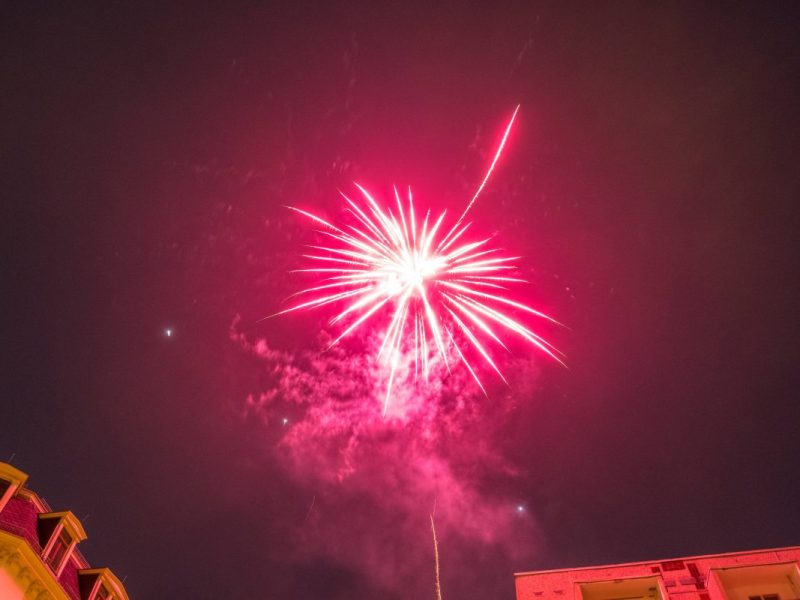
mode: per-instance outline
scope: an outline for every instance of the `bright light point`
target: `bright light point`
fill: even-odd
[[[395,274],[389,274],[380,286],[382,291],[388,296],[396,296],[403,290],[403,283],[400,278]]]
[[[173,333],[173,330],[170,328],[166,328],[168,329],[165,329],[164,333],[166,337],[172,337]]]
[[[516,510],[517,508],[517,512],[521,513],[524,512],[524,506],[522,505],[517,505]]]
[[[283,418],[282,421],[282,423],[284,426],[288,424],[289,421],[288,418]]]

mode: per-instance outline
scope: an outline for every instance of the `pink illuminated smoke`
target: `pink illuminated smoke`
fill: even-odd
[[[305,256],[312,264],[301,271],[323,275],[314,285],[293,295],[301,300],[278,314],[328,306],[337,307],[329,323],[342,327],[329,348],[350,335],[378,331],[377,358],[386,379],[382,414],[386,416],[397,380],[430,382],[432,370],[442,364],[448,373],[455,362],[463,365],[484,393],[476,362],[492,370],[505,382],[494,354],[508,350],[503,336],[517,336],[559,362],[556,349],[527,325],[524,318],[532,316],[553,321],[550,317],[511,297],[510,286],[525,282],[516,275],[515,256],[507,256],[491,245],[492,238],[475,235],[464,219],[485,186],[502,153],[518,111],[518,106],[508,123],[487,173],[463,213],[443,235],[447,210],[432,219],[430,211],[416,212],[410,187],[404,197],[394,188],[394,207],[381,205],[365,188],[355,183],[363,199],[359,203],[342,194],[351,220],[338,226],[308,211],[289,206],[323,228],[317,231],[327,242],[312,246]]]
[[[429,513],[434,512],[442,557],[445,595],[473,593],[481,583],[476,564],[499,571],[510,570],[509,565],[529,564],[543,545],[534,510],[521,515],[506,489],[525,475],[502,455],[499,441],[505,437],[504,423],[517,412],[516,406],[531,397],[537,384],[537,366],[524,356],[509,361],[505,370],[522,384],[506,390],[499,388],[491,405],[483,401],[466,368],[447,374],[445,365],[432,366],[430,386],[414,390],[413,380],[397,382],[392,403],[392,419],[383,419],[379,404],[372,401],[382,384],[376,372],[382,368],[369,354],[339,344],[325,354],[314,350],[295,352],[272,348],[264,338],[250,338],[234,321],[230,338],[260,362],[259,383],[242,404],[242,418],[262,421],[266,431],[278,432],[277,444],[268,441],[269,452],[306,498],[292,526],[292,559],[301,563],[323,559],[362,576],[388,598],[433,598],[433,579]],[[331,339],[321,331],[318,348],[329,345]],[[481,597],[498,597],[499,590],[487,590]],[[380,344],[377,332],[366,344]],[[292,415],[288,425],[283,422],[286,414]]]

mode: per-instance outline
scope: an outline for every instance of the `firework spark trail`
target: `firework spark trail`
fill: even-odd
[[[276,314],[337,304],[341,307],[330,323],[347,322],[346,326],[331,345],[356,332],[376,315],[388,315],[388,323],[383,332],[377,358],[389,369],[382,413],[387,414],[393,386],[401,369],[413,369],[415,379],[421,374],[427,381],[432,360],[441,360],[449,371],[452,356],[462,362],[485,394],[485,389],[467,355],[473,353],[505,380],[491,353],[492,344],[508,350],[500,335],[503,331],[517,335],[559,362],[555,348],[520,321],[516,313],[523,312],[554,322],[550,317],[506,296],[508,284],[525,281],[514,276],[517,257],[499,255],[499,249],[490,247],[491,237],[467,241],[464,236],[472,223],[461,224],[486,185],[502,153],[518,111],[517,105],[486,174],[465,210],[445,236],[438,236],[447,211],[432,219],[428,209],[421,220],[416,213],[410,187],[405,203],[395,187],[396,214],[391,207],[383,208],[363,186],[355,184],[363,197],[361,205],[342,194],[353,221],[340,227],[305,210],[288,207],[323,227],[318,233],[330,241],[325,245],[312,245],[304,256],[313,262],[313,268],[298,270],[325,274],[320,284],[298,292],[292,296],[313,295],[310,300],[302,301]]]
[[[433,514],[431,514],[430,517],[431,528],[434,548],[435,568],[435,582],[436,600],[442,600],[440,580],[440,569],[439,558],[438,543],[435,526]]]
[[[520,107],[520,105],[517,105],[506,127],[493,159],[480,185],[472,198],[454,226],[441,242],[443,245],[452,233],[458,228],[468,212],[474,204],[488,181],[501,155],[504,148]]]

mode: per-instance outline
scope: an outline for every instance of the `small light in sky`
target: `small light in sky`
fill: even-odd
[[[519,506],[518,504],[516,508],[518,513],[520,513],[524,512],[524,506],[520,504]]]
[[[164,332],[166,337],[172,337],[173,333],[173,331],[171,328],[167,328]]]
[[[288,424],[289,421],[287,417],[286,419],[285,416],[282,420],[282,423],[284,426]]]

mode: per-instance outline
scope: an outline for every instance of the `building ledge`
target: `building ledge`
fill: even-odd
[[[9,574],[24,592],[24,597],[39,600],[71,600],[49,569],[42,561],[40,557],[30,546],[26,540],[13,534],[0,530],[0,568]]]
[[[726,553],[702,555],[683,557],[679,559],[672,558],[668,559],[659,559],[612,564],[578,566],[578,567],[561,568],[518,572],[513,573],[515,578],[537,575],[560,573],[579,571],[600,570],[620,567],[645,566],[678,560],[689,562],[695,560],[761,554],[773,552],[800,551],[800,546],[787,546],[789,547],[768,548],[764,549],[730,552]]]

